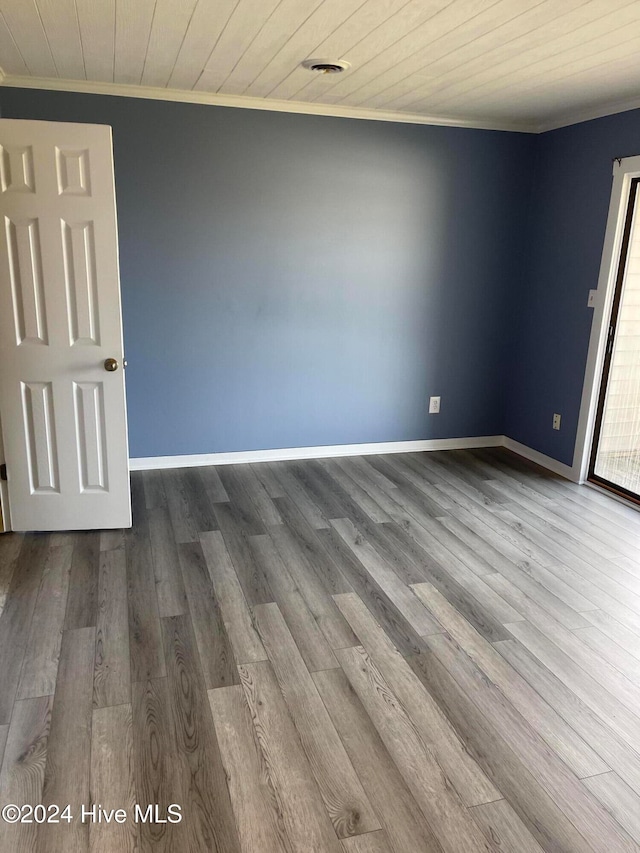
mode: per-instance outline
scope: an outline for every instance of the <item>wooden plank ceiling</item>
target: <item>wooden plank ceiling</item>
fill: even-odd
[[[635,0],[383,0],[0,0],[0,64],[10,83],[17,77],[83,80],[371,109],[526,127],[557,123],[565,117],[614,108],[640,96],[640,3]],[[319,75],[301,68],[300,63],[310,57],[348,60],[352,67],[341,75]]]

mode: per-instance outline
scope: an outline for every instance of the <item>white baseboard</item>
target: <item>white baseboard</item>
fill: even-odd
[[[573,468],[506,436],[503,436],[502,446],[554,473],[574,482],[579,482],[579,478]]]
[[[249,463],[367,455],[494,447],[504,447],[560,476],[575,482],[579,481],[573,468],[504,435],[489,436],[373,443],[286,448],[185,455],[131,458],[129,462],[130,471],[134,471]]]
[[[135,458],[129,459],[129,466],[131,471],[248,463],[255,462],[297,460],[333,457],[430,451],[439,450],[466,449],[503,446],[504,436],[486,436],[459,438],[356,444],[289,448],[187,455]]]

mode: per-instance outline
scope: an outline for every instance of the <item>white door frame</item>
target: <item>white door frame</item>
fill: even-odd
[[[632,179],[640,176],[640,155],[614,161],[612,190],[597,288],[579,417],[572,469],[573,479],[581,483],[586,482],[594,431],[597,406],[616,282],[618,263],[624,229],[629,193]]]

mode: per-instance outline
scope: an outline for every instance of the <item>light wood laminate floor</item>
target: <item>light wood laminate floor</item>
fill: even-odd
[[[640,851],[640,513],[595,491],[563,481],[501,450],[396,455],[149,472],[133,474],[134,527],[125,531],[0,536],[0,804],[70,806],[71,822],[10,824],[0,820],[0,851],[152,851],[416,853]],[[135,822],[135,805],[157,805],[162,818],[171,804],[181,806],[181,823]],[[81,822],[81,806],[101,808],[102,822]],[[105,820],[114,808],[127,810],[125,823]]]

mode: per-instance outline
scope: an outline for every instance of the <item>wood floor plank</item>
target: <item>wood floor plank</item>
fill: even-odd
[[[414,541],[416,545],[415,558],[421,562],[426,579],[443,583],[441,576],[444,570],[448,582],[455,585],[459,595],[465,592],[472,601],[485,612],[488,618],[499,624],[506,621],[516,621],[521,615],[484,583],[484,577],[489,573],[479,564],[478,555],[442,526],[438,520],[421,515],[413,514],[418,526],[402,520],[399,526],[405,538]],[[432,560],[425,559],[425,555],[431,556]]]
[[[585,610],[593,609],[594,605],[554,575],[547,569],[525,559],[523,554],[518,554],[516,562],[508,558],[485,540],[469,529],[457,519],[443,518],[438,521],[481,553],[492,571],[484,572],[485,576],[497,571],[517,586],[527,595],[546,609],[567,627],[571,628],[584,627],[589,624],[583,614]]]
[[[511,665],[536,691],[602,758],[608,766],[615,770],[636,792],[640,793],[640,755],[602,720],[573,690],[516,640],[498,642],[495,647]]]
[[[545,493],[554,496],[556,500],[567,499],[577,502],[608,519],[612,523],[617,523],[621,525],[628,521],[633,525],[637,510],[625,502],[616,500],[597,489],[581,488],[563,478],[554,478],[546,477],[536,486],[544,488]]]
[[[439,763],[426,745],[372,660],[362,646],[337,651],[341,665],[418,804],[445,851],[453,853],[491,849],[470,817],[468,812],[443,773]]]
[[[273,468],[274,473],[287,496],[298,508],[313,529],[329,528],[329,521],[303,486],[293,473],[286,463],[277,463]]]
[[[590,551],[579,547],[579,543],[574,546],[570,545],[569,538],[557,530],[552,539],[546,527],[543,532],[530,522],[530,515],[526,515],[522,509],[512,506],[510,510],[501,510],[497,515],[518,533],[522,532],[523,536],[539,549],[544,549],[550,557],[546,558],[562,564],[607,593],[621,604],[631,609],[635,615],[635,625],[640,624],[640,595],[621,582],[623,572],[619,567],[611,578],[611,570],[607,571],[608,562],[592,556]],[[629,575],[635,585],[636,579]],[[594,561],[599,562],[598,566],[594,565]]]
[[[276,505],[250,465],[237,466],[237,472],[238,480],[241,485],[244,492],[249,498],[261,523],[266,527],[283,523]]]
[[[93,703],[95,708],[99,708],[127,703],[131,702],[131,669],[127,596],[127,575],[126,556],[123,549],[100,552],[98,608],[96,638]]]
[[[0,617],[0,686],[0,724],[10,723],[12,709],[19,681],[21,668],[29,636],[29,632],[43,569],[49,547],[49,534],[27,534],[17,560],[11,583],[3,611]]]
[[[260,462],[262,463],[252,463],[250,467],[256,475],[271,498],[286,497],[286,492],[279,481],[274,471],[274,466],[268,463]]]
[[[37,850],[43,853],[54,853],[71,850],[87,850],[89,842],[89,823],[82,823],[80,819],[82,805],[90,803],[91,736],[95,642],[95,627],[69,630],[64,632],[52,709],[50,734],[48,742],[42,802],[45,806],[69,804],[74,819],[71,823],[41,824],[38,828]]]
[[[177,763],[174,726],[170,708],[169,688],[166,677],[136,682],[132,685],[132,711],[135,785],[138,802],[145,807],[149,804],[157,804],[160,812],[165,814],[170,804],[178,802],[182,793],[177,776]],[[139,825],[141,850],[147,853],[173,853],[184,839],[180,824],[144,822]]]
[[[249,608],[224,541],[220,532],[208,532],[201,535],[201,546],[213,585],[215,595],[219,603],[223,620],[237,664],[261,660],[265,660],[267,656],[254,626]]]
[[[106,530],[100,531],[100,551],[102,552],[119,549],[124,549],[124,530],[120,529],[115,529],[113,530]]]
[[[2,764],[8,733],[9,729],[9,725],[0,726],[0,769],[2,768]]]
[[[420,851],[424,853],[440,853],[441,847],[383,743],[365,709],[342,669],[314,673],[313,678],[356,771],[367,793],[374,811],[386,831],[387,843],[385,850],[400,853],[404,851]]]
[[[468,751],[480,765],[499,790],[508,794],[509,802],[530,832],[544,850],[565,853],[592,853],[593,849],[559,808],[552,798],[533,777],[528,769],[484,717],[439,661],[428,652],[408,660],[423,683],[437,700],[462,739]]]
[[[339,666],[334,654],[282,560],[272,540],[268,535],[251,537],[251,546],[256,560],[262,567],[269,580],[270,587],[274,592],[279,607],[294,638],[298,649],[308,669],[313,671],[331,668]]]
[[[336,602],[348,620],[359,639],[406,710],[424,743],[434,751],[441,766],[466,804],[471,805],[494,800],[501,796],[474,760],[470,758],[454,730],[435,701],[369,613],[363,603],[354,594],[336,595]]]
[[[542,849],[513,809],[505,799],[472,807],[471,812],[472,816],[480,826],[488,840],[492,842],[502,853],[542,853]]]
[[[64,630],[87,627],[95,627],[97,618],[98,576],[99,570],[100,534],[95,531],[82,531],[75,534],[75,545],[73,554]]]
[[[440,627],[416,597],[410,587],[404,584],[390,567],[366,541],[358,529],[347,519],[332,520],[332,525],[348,546],[392,602],[400,609],[411,626],[420,636],[441,631]]]
[[[312,478],[314,486],[320,491],[326,501],[335,507],[331,517],[346,518],[363,527],[366,531],[381,530],[378,523],[391,520],[385,512],[356,484],[336,465],[337,476],[332,476],[325,463],[332,460],[311,460],[303,465]],[[368,513],[364,512],[359,501],[354,499],[353,493],[361,495],[366,505],[378,508],[375,512],[376,517],[380,517],[380,522],[371,519]]]
[[[637,793],[630,789],[614,772],[610,772],[592,777],[584,780],[584,784],[601,803],[622,828],[640,845],[640,798]]]
[[[633,522],[625,523],[628,519],[612,510],[613,501],[608,501],[606,505],[596,504],[584,496],[585,489],[578,493],[571,493],[555,494],[553,506],[557,508],[563,518],[570,520],[577,516],[583,519],[591,525],[594,534],[600,537],[605,536],[607,541],[616,543],[617,547],[624,547],[624,552],[631,556],[638,551],[637,537],[633,531]],[[550,487],[545,483],[535,484],[539,493],[541,485],[546,490]]]
[[[576,554],[585,553],[585,549],[606,559],[622,553],[596,536],[592,535],[593,527],[588,522],[584,525],[579,517],[574,516],[571,523],[567,523],[556,507],[547,507],[540,501],[526,493],[523,487],[517,485],[508,485],[503,482],[495,481],[495,487],[505,498],[505,505],[517,514],[524,513],[531,525],[535,520],[535,526],[565,546],[577,549]]]
[[[448,633],[477,665],[487,678],[498,687],[504,696],[521,715],[580,778],[608,771],[609,767],[589,745],[578,736],[571,726],[542,699],[526,680],[505,663],[504,659],[448,602],[435,588],[427,584],[416,586],[416,591]]]
[[[132,681],[144,681],[166,675],[165,663],[163,654],[160,625],[150,542],[146,517],[125,533],[125,550],[127,573],[127,593],[129,624],[129,638]]]
[[[107,812],[125,808],[128,818],[124,823],[100,821],[91,821],[89,829],[89,848],[92,853],[110,853],[115,850],[123,852],[139,850],[138,825],[133,817],[136,800],[132,736],[132,716],[131,705],[127,703],[117,706],[100,708],[93,711],[91,742],[91,804],[97,804]]]
[[[377,471],[366,464],[364,460],[357,457],[335,459],[335,464],[339,466],[352,481],[359,487],[384,511],[388,514],[397,506],[392,496],[399,490],[390,482],[386,488],[380,481],[376,479]],[[384,482],[386,478],[381,477]]]
[[[0,801],[1,805],[14,804],[20,806],[27,804],[35,805],[42,801],[47,750],[51,720],[52,695],[17,701],[11,726],[7,728],[8,734],[0,776]],[[36,823],[12,824],[0,819],[0,849],[17,853],[31,853],[36,849],[37,837]]]
[[[207,711],[207,696],[189,616],[176,616],[163,619],[162,624],[167,671],[168,694],[175,735],[176,761],[176,777],[179,787],[175,802],[182,806],[183,820],[181,824],[186,849],[201,849],[225,853],[241,853],[223,766],[211,716]]]
[[[314,851],[318,853],[340,853],[341,847],[324,806],[317,785],[293,723],[288,712],[270,663],[265,661],[239,666],[240,678],[260,747],[282,812],[284,828],[294,850]]]
[[[428,643],[432,651],[495,729],[526,766],[542,787],[549,792],[558,805],[595,850],[605,836],[609,850],[630,851],[635,847],[627,834],[623,831],[594,797],[588,795],[580,782],[504,697],[502,693],[487,679],[453,640],[444,633],[429,639]]]
[[[344,491],[359,507],[362,512],[366,515],[375,523],[383,523],[391,520],[389,515],[385,511],[360,485],[356,483],[338,463],[338,460],[332,459],[324,459],[319,461],[324,469],[341,487]]]
[[[576,629],[573,633],[586,645],[594,651],[597,655],[605,660],[614,667],[636,685],[640,685],[640,661],[624,648],[594,626]]]
[[[73,551],[72,537],[67,544],[50,548],[44,565],[42,577],[35,606],[16,698],[21,699],[54,694],[65,614]]]
[[[473,468],[460,462],[455,453],[441,452],[421,453],[403,455],[402,461],[407,465],[413,465],[415,472],[426,477],[431,476],[435,478],[433,482],[448,482],[466,493],[477,502],[487,506],[491,506],[505,502],[506,498],[487,480],[477,475]]]
[[[413,543],[412,557],[422,565],[422,580],[429,580],[444,590],[449,589],[451,595],[460,600],[460,605],[477,612],[487,624],[487,630],[501,631],[500,624],[509,621],[517,621],[521,615],[484,580],[491,573],[479,568],[477,556],[475,558],[463,555],[464,559],[459,556],[460,551],[451,545],[449,533],[446,540],[442,540],[442,528],[437,521],[430,519],[428,529],[418,520],[418,526],[409,523],[405,530],[396,525],[393,531],[393,540],[407,554],[406,539]],[[425,560],[425,555],[432,555],[430,560]],[[434,552],[439,556],[434,559]]]
[[[364,835],[356,836],[342,840],[342,845],[345,853],[387,853],[392,849],[389,839],[384,831],[376,831]]]
[[[511,633],[542,663],[562,681],[608,726],[633,748],[640,743],[640,718],[603,687],[589,672],[578,665],[563,651],[534,626],[525,621],[510,625]]]
[[[560,649],[604,686],[609,692],[634,713],[640,705],[640,686],[634,683],[611,664],[579,639],[576,632],[568,631],[534,603],[513,588],[507,592],[508,581],[497,575],[489,578],[504,595],[510,594],[517,602],[520,610],[526,617],[529,623],[539,629]],[[506,626],[513,634],[513,627],[519,623],[511,623]]]
[[[394,494],[397,487],[395,476],[389,477],[374,464],[376,456],[370,456],[360,456],[350,457],[349,461],[356,468],[363,473],[366,478],[371,481],[388,494]]]
[[[226,773],[241,846],[243,853],[292,853],[292,848],[284,828],[284,819],[270,770],[261,749],[242,687],[238,685],[208,691],[209,701]]]
[[[379,829],[381,825],[377,819],[332,722],[284,620],[276,604],[255,606],[254,611],[257,625],[281,690],[320,790],[326,808],[338,837],[342,838]]]
[[[192,468],[186,468],[173,471],[162,471],[162,477],[167,503],[176,542],[181,543],[197,541],[200,532],[218,529],[218,525],[207,490],[198,469]]]
[[[622,567],[639,577],[638,562],[640,558],[640,544],[637,537],[634,533],[632,523],[625,525],[621,519],[613,517],[605,517],[569,500],[565,499],[553,505],[554,512],[561,520],[563,528],[574,531],[574,536],[579,537],[584,533],[601,543],[601,554],[607,548],[615,560],[619,560]]]
[[[178,558],[176,542],[173,533],[168,512],[164,507],[148,510],[149,531],[159,617],[185,614],[187,610],[186,595]]]
[[[225,544],[249,606],[256,604],[273,602],[274,597],[267,580],[261,569],[253,559],[249,541],[249,535],[243,524],[242,519],[232,503],[219,503],[215,505],[216,516]],[[262,523],[259,529],[264,532]]]
[[[353,633],[320,579],[300,548],[295,536],[286,526],[270,528],[270,534],[280,554],[282,561],[297,585],[308,607],[332,649],[354,645],[356,641]]]
[[[558,575],[556,564],[551,562],[548,555],[535,553],[543,562],[532,556],[532,550],[526,542],[517,539],[511,528],[501,526],[501,519],[496,524],[494,517],[480,519],[461,505],[457,505],[455,519],[437,519],[472,547],[476,547],[478,540],[486,543],[496,552],[501,555],[524,573],[529,575],[569,606],[579,612],[596,609],[597,605],[582,593],[583,588],[598,593],[587,581],[569,572]],[[507,571],[503,571],[504,564],[488,554],[488,559],[495,565],[495,569],[511,579],[507,565]],[[565,581],[562,577],[576,578],[578,585]]]
[[[234,655],[227,633],[218,600],[214,592],[210,574],[199,542],[178,544],[178,554],[192,622],[205,682],[206,689],[228,686],[239,683]]]
[[[163,474],[162,470],[149,470],[142,472],[142,477],[146,509],[165,508],[168,506],[166,493],[165,492]]]
[[[588,622],[596,627],[603,633],[623,648],[636,659],[640,659],[640,635],[635,633],[623,625],[608,613],[600,610],[594,610],[585,615]]]
[[[594,552],[607,556],[619,554],[636,561],[640,555],[640,550],[635,537],[629,537],[628,531],[616,524],[608,523],[599,515],[584,508],[579,504],[572,504],[568,501],[549,501],[545,496],[522,483],[510,484],[503,483],[501,488],[510,490],[508,494],[515,494],[522,501],[523,497],[527,499],[523,505],[532,512],[536,512],[541,505],[544,511],[543,518],[556,524],[571,535],[580,537],[581,542],[593,544]]]
[[[543,545],[554,556],[617,597],[624,601],[624,590],[628,590],[629,603],[637,612],[640,608],[640,579],[636,572],[637,556],[632,562],[626,557],[618,555],[602,554],[603,549],[594,547],[594,543],[582,541],[587,539],[584,532],[566,525],[562,526],[553,523],[555,516],[551,515],[549,521],[539,519],[538,514],[531,512],[518,504],[506,504],[501,514],[510,525],[515,526],[524,524],[527,537],[536,544]]]
[[[345,510],[339,498],[335,493],[340,487],[334,482],[335,488],[327,487],[328,480],[323,470],[314,459],[301,462],[288,463],[288,468],[310,498],[326,519],[339,518],[345,516]],[[344,497],[348,500],[348,496],[344,492]]]
[[[431,517],[441,516],[447,507],[447,503],[441,500],[437,501],[438,493],[422,480],[419,487],[412,482],[412,472],[408,469],[399,467],[398,463],[391,457],[386,458],[382,456],[369,456],[366,461],[367,465],[372,468],[392,482],[399,491],[392,496],[397,500],[402,497],[403,502],[425,515]]]
[[[399,651],[404,655],[418,653],[425,648],[425,643],[406,619],[401,609],[396,606],[376,582],[334,528],[317,531],[318,537],[340,570],[349,581],[354,590],[366,605]]]
[[[212,503],[229,501],[229,497],[223,485],[218,472],[218,468],[214,466],[205,466],[195,469],[206,490],[209,499]]]
[[[418,526],[416,520],[398,504],[393,511],[393,521],[374,526],[374,531],[380,531],[377,537],[371,535],[372,530],[359,527],[375,548],[390,564],[401,579],[407,584],[417,583],[428,578],[431,570],[442,570],[442,563],[453,556],[436,541],[434,551],[424,549],[409,532],[413,524]],[[419,529],[426,535],[424,528]]]
[[[178,471],[162,470],[162,476],[170,518],[176,542],[181,543],[197,541],[200,532],[191,512],[188,489],[183,470]]]
[[[1,616],[10,586],[16,564],[24,539],[24,535],[17,533],[5,533],[0,536],[0,616]]]
[[[248,478],[242,473],[242,466],[238,465],[220,466],[218,473],[230,501],[234,508],[239,527],[248,535],[259,535],[267,532],[257,507],[247,489]]]
[[[301,512],[289,498],[275,500],[285,527],[275,529],[275,533],[285,532],[290,535],[299,559],[303,562],[309,574],[317,577],[327,594],[331,595],[337,593],[353,591],[347,580],[327,554],[320,542],[318,535],[318,531],[311,528]]]
[[[187,468],[181,470],[181,477],[184,487],[187,505],[192,524],[199,533],[218,529],[218,526],[213,505],[202,475],[202,469],[194,468]]]
[[[415,519],[406,518],[401,522],[403,532],[409,536],[428,558],[423,560],[423,580],[433,583],[465,616],[490,641],[505,639],[505,630],[501,622],[490,613],[469,590],[471,573],[466,574],[466,581],[464,585],[458,582],[452,574],[457,558],[443,546]],[[394,541],[398,542],[398,547],[403,547],[398,537],[394,535]],[[394,530],[390,530],[389,535],[394,534]]]

